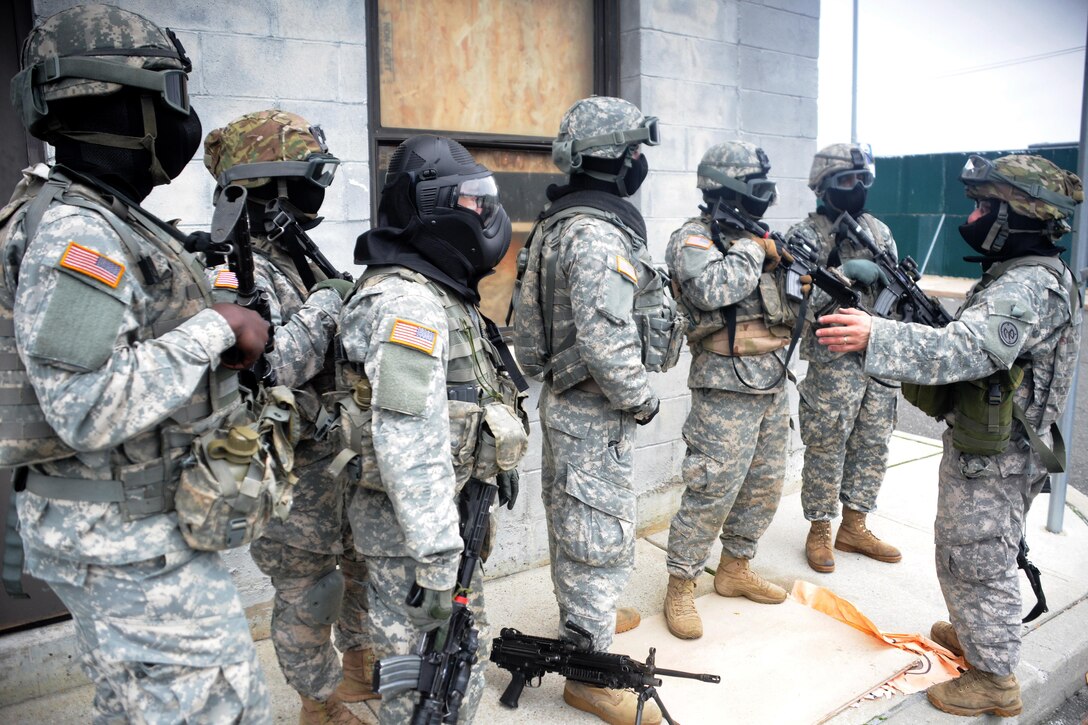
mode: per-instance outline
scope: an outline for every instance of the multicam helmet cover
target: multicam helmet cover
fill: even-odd
[[[209,133],[205,139],[204,164],[221,187],[233,183],[252,189],[265,185],[274,177],[306,177],[319,186],[328,187],[339,160],[329,153],[322,130],[297,114],[275,109],[270,109],[246,114]]]
[[[875,177],[875,165],[870,144],[840,143],[827,146],[815,154],[807,186],[820,196],[826,190],[831,177],[841,172],[850,171],[861,171],[868,172],[870,181]]]
[[[11,81],[11,99],[25,126],[34,133],[40,132],[49,112],[47,102],[62,99],[113,94],[127,86],[160,91],[165,103],[181,113],[188,114],[187,75],[192,66],[180,42],[171,30],[164,30],[139,14],[110,5],[90,4],[66,9],[39,22],[31,31],[23,45],[21,59],[22,70]]]
[[[991,161],[972,154],[960,175],[967,196],[973,199],[996,199],[1004,201],[1018,214],[1045,221],[1059,221],[1071,216],[1076,205],[1084,200],[1082,180],[1075,174],[1060,168],[1047,159],[1034,155],[1012,154]]]
[[[629,101],[612,97],[594,96],[576,101],[567,111],[560,122],[559,133],[553,144],[553,160],[563,173],[577,172],[581,167],[581,155],[601,158],[621,158],[627,153],[629,148],[639,144],[656,145],[659,141],[656,117],[644,117],[639,108]]]

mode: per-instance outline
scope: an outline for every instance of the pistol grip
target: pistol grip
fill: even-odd
[[[504,691],[500,698],[500,703],[505,706],[512,709],[518,708],[518,702],[526,682],[526,677],[522,672],[513,671],[511,681]]]

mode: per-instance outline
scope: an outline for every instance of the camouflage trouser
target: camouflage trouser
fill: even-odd
[[[806,520],[832,520],[839,515],[838,501],[853,510],[865,513],[875,510],[877,497],[886,471],[889,439],[895,427],[898,390],[875,381],[865,374],[857,355],[847,355],[825,363],[810,362],[806,376],[798,386],[800,435],[806,447],[802,475],[802,506]]]
[[[952,623],[963,646],[965,657],[972,666],[999,675],[1011,675],[1020,660],[1022,607],[1016,558],[1027,510],[1047,479],[1046,473],[1002,475],[995,458],[962,454],[952,448],[950,431],[944,434],[944,453],[940,467],[938,508],[935,522],[936,570]]]
[[[321,701],[327,700],[342,678],[340,659],[330,640],[329,611],[339,611],[336,621],[336,648],[343,652],[368,646],[367,625],[366,566],[362,556],[356,552],[346,512],[348,495],[345,477],[334,479],[325,472],[325,459],[305,467],[295,488],[292,510],[286,522],[274,522],[262,537],[251,544],[250,553],[261,571],[271,577],[275,592],[272,616],[271,634],[278,660],[287,682],[302,695]],[[335,570],[338,564],[344,580],[344,595],[340,601],[320,603],[317,614],[308,604],[315,600],[314,593],[322,589],[321,580]]]
[[[415,561],[407,557],[367,557],[371,634],[375,657],[379,660],[388,656],[414,653],[424,633],[413,625],[407,616],[405,600],[415,579]],[[466,694],[459,711],[457,723],[471,723],[484,689],[484,671],[489,661],[491,642],[485,609],[482,566],[477,566],[472,580],[469,607],[475,617],[478,636],[477,663],[473,666]],[[403,725],[410,722],[413,709],[418,704],[420,695],[415,689],[396,695],[383,695],[379,712],[379,722],[383,725]]]
[[[572,389],[557,396],[545,385],[540,399],[543,445],[542,468],[542,497],[547,517],[553,586],[560,609],[559,637],[570,640],[572,634],[563,626],[568,619],[592,633],[594,648],[607,651],[613,639],[617,603],[634,567],[637,496],[631,487],[635,426],[633,414],[612,410],[604,396]]]
[[[248,623],[229,571],[217,553],[185,550],[130,564],[110,566],[83,565],[78,570],[85,578],[78,584],[68,575],[63,582],[45,566],[30,573],[47,581],[73,616],[83,657],[83,670],[95,685],[95,723],[270,723],[272,718],[269,692],[250,636]],[[48,556],[34,558],[48,562]]]
[[[692,392],[692,406],[684,427],[684,437],[689,447],[681,468],[685,488],[679,509],[671,522],[668,542],[667,568],[670,575],[689,580],[696,578],[705,566],[714,535],[719,532],[724,552],[736,558],[752,559],[755,555],[758,541],[771,523],[780,501],[785,471],[789,418],[786,392],[758,395],[721,390],[694,388]]]

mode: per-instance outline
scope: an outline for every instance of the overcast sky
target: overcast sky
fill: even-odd
[[[858,140],[871,143],[877,156],[938,152],[1018,149],[1034,143],[1078,142],[1088,26],[1088,0],[859,0]],[[852,15],[852,0],[821,0],[818,146],[850,140]]]

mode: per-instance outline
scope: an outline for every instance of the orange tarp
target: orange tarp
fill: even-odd
[[[934,684],[956,678],[967,666],[963,658],[955,656],[951,652],[922,634],[896,634],[883,632],[850,602],[828,589],[800,580],[796,580],[791,595],[797,601],[838,620],[893,647],[909,651],[918,655],[924,663],[928,663],[899,675],[886,683],[906,695],[923,690]]]

